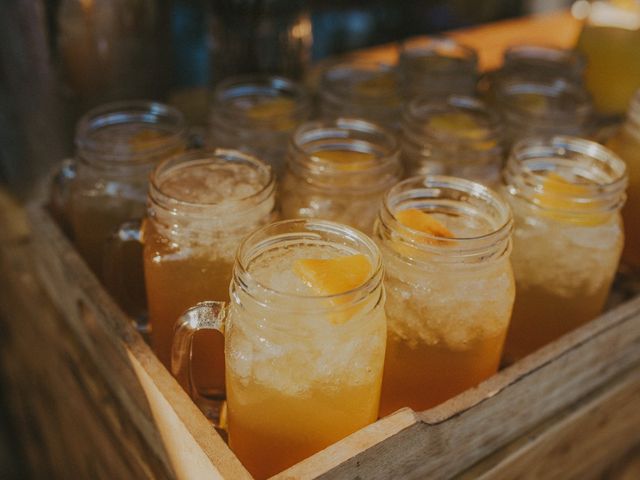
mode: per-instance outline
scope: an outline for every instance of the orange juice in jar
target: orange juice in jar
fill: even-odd
[[[228,301],[232,266],[237,247],[242,237],[260,226],[274,220],[275,182],[269,167],[254,157],[232,150],[195,150],[175,157],[163,163],[152,173],[149,193],[148,214],[144,229],[144,265],[151,330],[151,346],[162,362],[169,368],[174,324],[182,312],[188,307],[204,300]],[[224,399],[224,370],[222,337],[212,332],[205,332],[195,339],[193,372],[195,384],[192,393],[206,413],[215,418],[218,404],[207,399]]]
[[[347,224],[370,234],[384,193],[399,180],[402,172],[397,143],[393,134],[385,129],[365,120],[340,118],[334,121],[308,122],[297,129],[292,139],[285,176],[283,180],[281,198],[283,217],[288,218],[320,218]]]
[[[375,243],[357,230],[339,224],[316,220],[295,220],[274,223],[255,232],[245,239],[236,257],[230,304],[205,303],[189,311],[181,318],[174,342],[174,370],[181,381],[188,381],[190,343],[194,330],[224,328],[229,441],[230,447],[255,478],[268,478],[377,419],[386,335],[381,258]]]
[[[412,174],[444,174],[472,180],[491,187],[498,184],[505,154],[504,130],[499,115],[479,99],[461,95],[452,95],[443,100],[426,97],[416,97],[406,105],[403,113],[402,130],[400,141],[402,156],[407,169]]]
[[[103,276],[104,249],[106,240],[123,222],[144,216],[148,174],[161,161],[186,148],[186,127],[183,117],[177,110],[162,104],[150,102],[118,102],[99,107],[87,113],[78,124],[75,141],[77,152],[77,175],[70,185],[69,215],[74,239],[79,251],[92,269],[99,277]]]
[[[312,111],[311,97],[303,86],[284,77],[255,75],[231,77],[219,83],[214,91],[210,117],[210,136],[209,141],[213,147],[220,147],[237,149],[259,156],[271,166],[278,177],[283,173],[289,138],[297,126],[310,118]]]
[[[380,414],[384,416],[406,405],[417,410],[428,409],[483,381],[497,371],[514,299],[514,281],[509,260],[512,222],[509,207],[498,195],[480,184],[457,178],[441,176],[412,177],[393,187],[386,197],[376,227],[375,236],[381,247],[385,264],[385,287],[387,294],[388,335]]]
[[[622,209],[622,216],[624,221],[625,243],[622,256],[624,262],[635,270],[640,269],[640,90],[638,90],[633,98],[629,107],[626,121],[615,135],[607,142],[607,146],[621,157],[626,164],[628,173],[629,183],[627,190],[627,200]]]
[[[504,193],[514,213],[515,224],[512,262],[516,279],[517,292],[513,315],[505,347],[505,359],[512,362],[519,359],[595,317],[602,311],[619,261],[624,239],[621,217],[619,211],[624,201],[627,178],[624,164],[614,153],[597,143],[573,137],[558,136],[547,139],[531,139],[520,142],[513,148],[504,173],[505,182]]]

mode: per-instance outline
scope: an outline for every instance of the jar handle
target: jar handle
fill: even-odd
[[[226,322],[227,312],[226,303],[217,301],[201,302],[185,311],[178,319],[175,324],[171,352],[171,371],[178,382],[195,401],[199,397],[193,381],[191,359],[192,361],[193,337],[196,332],[202,330],[216,330],[224,335],[224,327]]]
[[[49,197],[49,206],[53,217],[66,233],[70,235],[72,231],[71,227],[70,210],[71,186],[77,175],[77,161],[72,158],[66,158],[57,167],[53,174]]]
[[[137,219],[125,222],[109,236],[104,247],[103,279],[105,286],[126,314],[133,318],[136,327],[145,338],[149,333],[148,329],[146,297],[143,261],[143,240],[144,220]]]

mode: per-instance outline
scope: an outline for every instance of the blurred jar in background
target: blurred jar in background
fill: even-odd
[[[79,122],[76,133],[77,173],[70,185],[69,209],[72,229],[77,248],[98,277],[103,277],[103,257],[106,240],[123,222],[142,217],[144,213],[149,173],[158,162],[186,148],[186,128],[181,112],[162,104],[151,102],[117,102],[99,107],[87,113]]]
[[[532,80],[522,81],[516,80],[500,83],[496,92],[496,106],[500,112],[506,125],[508,140],[512,142],[524,138],[534,136],[547,136],[559,134],[581,136],[587,135],[591,127],[593,108],[591,99],[587,91],[579,86],[561,79],[550,81]]]
[[[640,3],[634,0],[588,1],[582,0],[575,3],[571,9],[574,16],[585,21],[576,47],[587,56],[586,84],[594,99],[596,110],[605,115],[620,115],[624,113],[635,90],[640,87]]]
[[[64,79],[80,102],[80,107],[85,108],[109,101],[131,98],[160,98],[167,91],[169,80],[169,12],[166,3],[153,0],[62,0],[57,15],[57,34],[58,50]]]
[[[252,73],[277,74],[297,79],[302,77],[310,61],[312,41],[312,30],[310,17],[306,0],[213,0],[209,2],[211,10],[212,75],[214,83],[230,76]]]
[[[341,117],[357,117],[394,129],[399,129],[402,103],[397,72],[393,67],[375,61],[350,61],[331,65],[322,74],[319,88],[320,108],[323,118],[329,120]]]
[[[627,192],[627,200],[622,210],[625,230],[625,244],[623,252],[623,261],[635,269],[640,269],[640,88],[636,93],[628,110],[626,121],[614,136],[608,141],[607,146],[619,155],[626,164],[629,181]]]
[[[401,44],[399,64],[403,95],[410,97],[421,95],[437,97],[449,94],[473,95],[476,86],[478,57],[476,52],[471,48],[460,44],[452,39],[440,37],[409,39]]]
[[[444,174],[477,181],[491,187],[496,186],[499,182],[504,156],[504,130],[498,114],[489,109],[482,101],[472,97],[457,95],[453,95],[445,99],[436,99],[428,97],[416,97],[406,105],[403,115],[402,132],[400,143],[404,162],[409,174]]]
[[[383,196],[388,189],[400,179],[402,171],[396,138],[392,133],[370,122],[351,118],[341,118],[334,121],[306,123],[297,130],[292,140],[281,195],[283,218],[316,218],[330,220],[346,224],[370,234]]]
[[[289,138],[297,126],[310,118],[312,111],[311,97],[301,85],[282,77],[258,76],[240,76],[227,79],[219,84],[215,90],[210,118],[210,142],[213,146],[237,149],[257,156],[270,164],[279,177],[283,172]]]

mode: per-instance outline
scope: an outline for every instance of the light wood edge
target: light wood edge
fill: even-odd
[[[360,453],[410,427],[418,422],[415,412],[408,408],[403,408],[372,424],[367,426],[316,454],[286,470],[272,477],[273,480],[310,479],[316,478],[319,474],[325,472],[329,464],[338,465],[346,461],[355,455]]]
[[[65,263],[67,272],[72,272],[78,283],[84,286],[82,292],[74,292],[88,304],[97,308],[106,325],[120,340],[127,349],[127,354],[136,361],[130,364],[147,396],[147,400],[154,413],[154,419],[161,435],[171,434],[171,422],[179,421],[185,429],[180,428],[180,433],[189,432],[189,436],[183,436],[180,442],[165,443],[165,447],[174,446],[185,452],[187,458],[199,449],[206,455],[209,465],[200,458],[198,467],[200,471],[198,478],[205,473],[201,470],[207,466],[209,471],[204,475],[210,478],[241,479],[252,479],[250,475],[212,426],[171,375],[163,366],[125,316],[109,296],[47,212],[41,199],[35,199],[25,207],[32,234],[45,238],[51,243],[57,245]],[[168,452],[176,472],[189,472],[189,466],[184,464],[184,456],[179,452]],[[43,284],[55,303],[63,302],[54,286],[48,285],[47,279],[40,275]],[[176,416],[166,425],[159,425],[165,418],[167,411],[162,409],[168,405]],[[195,477],[189,475],[181,478],[190,479]],[[41,267],[43,262],[37,262]],[[84,335],[84,331],[77,334]]]
[[[532,430],[527,432],[504,448],[482,460],[456,478],[460,480],[486,480],[506,478],[596,478],[613,462],[626,454],[629,447],[640,442],[640,410],[636,402],[640,399],[640,363],[626,371],[576,403],[566,407],[559,413],[549,418]]]

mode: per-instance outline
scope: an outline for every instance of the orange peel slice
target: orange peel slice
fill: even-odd
[[[414,230],[432,235],[437,237],[448,238],[454,238],[454,234],[443,224],[431,215],[419,209],[412,208],[410,209],[402,210],[395,213],[396,219],[402,224]]]

